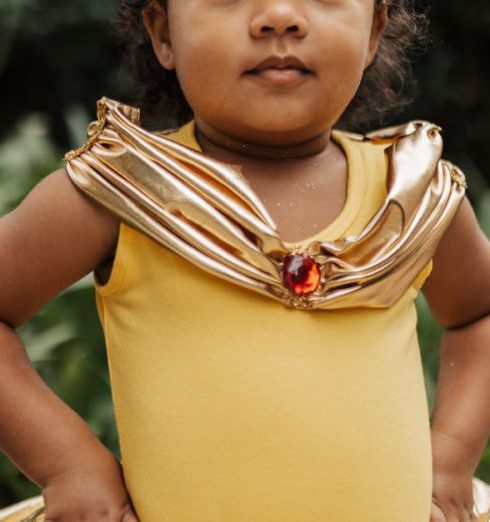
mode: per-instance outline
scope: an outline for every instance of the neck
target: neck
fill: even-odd
[[[223,133],[217,129],[209,126],[201,120],[196,117],[196,138],[203,152],[210,155],[231,163],[253,163],[274,160],[275,165],[283,160],[288,163],[295,159],[301,160],[327,151],[330,143],[331,130],[323,132],[307,140],[285,145],[248,143]]]

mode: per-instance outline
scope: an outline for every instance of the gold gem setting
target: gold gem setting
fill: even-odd
[[[468,187],[465,176],[461,170],[455,167],[454,166],[451,170],[451,179],[457,183],[461,188],[467,189]]]
[[[67,161],[71,161],[85,152],[90,149],[95,142],[105,126],[107,109],[106,106],[106,98],[102,98],[97,101],[97,121],[91,123],[88,129],[88,139],[84,145],[74,150],[67,152],[63,158]]]
[[[313,306],[309,298],[312,294],[303,296],[294,294],[292,290],[288,288],[289,294],[286,299],[284,303],[286,307],[293,310],[297,310],[308,311],[313,309]],[[307,257],[312,257],[318,262],[315,255],[309,251],[309,249],[302,246],[298,244],[293,244],[289,249],[288,247],[288,252],[282,257],[285,258],[291,255],[299,255]],[[313,294],[316,293],[321,286],[321,280],[320,284]],[[318,263],[320,266],[322,265]]]

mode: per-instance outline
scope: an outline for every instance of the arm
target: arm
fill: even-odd
[[[0,449],[18,469],[41,488],[46,487],[49,476],[59,474],[64,468],[76,466],[76,462],[87,449],[105,459],[109,457],[108,451],[98,440],[85,423],[71,408],[58,398],[44,382],[30,363],[21,341],[13,330],[3,323],[0,323],[0,351],[1,355],[0,376]]]
[[[101,207],[87,198],[73,185],[63,168],[48,176],[35,187],[15,210],[0,218],[0,376],[0,449],[20,471],[42,488],[46,507],[46,519],[61,520],[73,519],[100,520],[107,514],[115,515],[128,510],[128,496],[124,486],[122,468],[111,453],[95,436],[83,420],[46,385],[31,364],[15,328],[24,323],[52,298],[99,265],[113,250],[118,228],[118,221]]]
[[[478,465],[490,437],[490,315],[486,316],[463,327],[444,330],[440,351],[440,369],[436,394],[436,399],[432,414],[431,423],[435,468],[453,470],[462,469],[473,475]]]
[[[455,217],[438,246],[434,259],[433,270],[422,288],[435,319],[444,326],[440,352],[440,369],[436,393],[436,398],[431,418],[434,482],[437,490],[438,479],[450,475],[471,478],[480,460],[490,435],[490,243],[480,229],[469,201],[465,198]],[[445,479],[440,479],[447,491],[450,487]],[[466,494],[471,494],[471,489],[467,489]]]

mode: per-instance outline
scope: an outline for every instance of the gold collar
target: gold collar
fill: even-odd
[[[206,271],[231,282],[277,300],[289,307],[304,310],[350,307],[389,307],[401,297],[434,254],[439,241],[464,198],[466,184],[464,174],[448,161],[441,160],[442,144],[439,127],[426,121],[412,121],[405,125],[380,130],[363,136],[352,134],[352,139],[387,143],[386,153],[388,160],[387,195],[384,203],[357,236],[350,236],[327,242],[313,241],[303,249],[290,249],[279,238],[276,225],[244,177],[232,166],[142,128],[138,109],[107,98],[98,101],[97,121],[90,124],[88,141],[80,148],[65,155],[67,171],[71,179],[80,189],[117,215],[125,223]]]

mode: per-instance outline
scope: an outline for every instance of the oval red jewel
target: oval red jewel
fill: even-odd
[[[320,269],[318,264],[312,257],[299,254],[292,254],[284,257],[282,273],[284,284],[296,294],[302,296],[307,295],[315,291],[320,282]]]

